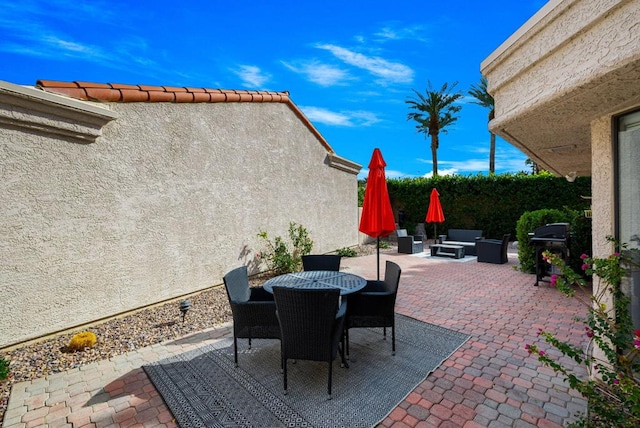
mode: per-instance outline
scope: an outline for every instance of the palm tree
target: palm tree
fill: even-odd
[[[458,99],[462,98],[462,94],[458,91],[454,92],[453,91],[458,82],[454,82],[449,88],[449,83],[444,83],[439,91],[433,90],[430,82],[428,82],[428,87],[424,95],[412,88],[417,98],[408,98],[405,102],[410,105],[410,109],[417,110],[408,114],[407,120],[412,119],[419,123],[416,126],[418,133],[424,133],[426,139],[427,135],[431,136],[431,147],[433,163],[433,175],[438,176],[437,161],[437,150],[439,146],[439,132],[447,133],[446,127],[454,123],[459,118],[454,114],[460,111],[462,107],[454,104]]]
[[[494,100],[487,90],[487,80],[485,76],[482,76],[478,85],[472,85],[468,93],[477,100],[472,102],[473,103],[489,109],[488,121],[490,122],[495,116],[495,109]],[[490,131],[490,149],[489,170],[492,175],[495,171],[495,152],[496,138],[493,132]]]

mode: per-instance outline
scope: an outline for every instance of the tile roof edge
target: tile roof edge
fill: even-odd
[[[69,82],[40,79],[36,83],[36,88],[49,92],[63,95],[80,100],[99,102],[120,102],[124,103],[139,102],[207,103],[232,102],[286,103],[295,114],[316,137],[329,153],[335,153],[332,147],[291,99],[288,91],[276,92],[271,91],[231,90],[185,87],[99,83],[79,81]]]
[[[210,102],[285,102],[289,101],[289,91],[275,92],[271,91],[231,90],[186,87],[139,85],[84,82],[77,81],[71,82],[47,80],[41,80],[36,81],[36,87],[44,91],[61,94],[74,98],[87,101],[118,102],[164,102],[187,103]]]

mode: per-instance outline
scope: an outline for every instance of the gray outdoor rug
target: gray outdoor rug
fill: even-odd
[[[382,329],[350,329],[350,368],[340,368],[340,356],[334,361],[332,399],[327,398],[327,364],[307,361],[288,362],[288,395],[283,395],[283,381],[280,366],[280,345],[278,340],[255,339],[249,351],[246,340],[239,340],[239,368],[234,367],[232,339],[225,339],[211,345],[144,366],[146,372],[170,409],[180,427],[371,427],[381,421],[417,386],[435,369],[467,340],[469,336],[441,327],[398,315],[396,321],[396,356],[391,355],[390,329],[387,340],[383,340]]]

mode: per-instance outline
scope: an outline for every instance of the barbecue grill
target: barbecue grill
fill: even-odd
[[[542,253],[547,250],[559,256],[562,260],[567,261],[569,256],[570,236],[570,227],[569,223],[552,223],[536,228],[533,232],[528,234],[530,239],[529,243],[535,247],[536,261],[536,281],[535,286],[539,286],[539,281],[551,282],[543,279],[555,273],[554,267],[545,262],[542,258]]]

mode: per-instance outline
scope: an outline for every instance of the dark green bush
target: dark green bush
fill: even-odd
[[[538,227],[551,223],[569,222],[569,218],[566,211],[555,209],[544,209],[536,211],[525,212],[516,223],[516,236],[518,243],[518,254],[520,265],[520,269],[524,272],[535,273],[536,258],[534,246],[528,245],[529,238],[528,234]]]
[[[570,224],[570,237],[569,258],[566,263],[574,270],[579,271],[582,264],[580,255],[584,253],[591,255],[591,220],[585,218],[583,210],[555,209],[543,209],[524,213],[518,221],[516,228],[516,236],[519,243],[518,248],[518,253],[520,265],[520,269],[524,272],[535,273],[535,248],[528,244],[529,238],[528,233],[533,231],[536,228],[551,223],[558,223],[562,222]]]
[[[387,183],[392,206],[397,216],[401,210],[405,215],[399,227],[409,230],[415,228],[416,223],[424,223],[428,207],[431,190],[437,187],[446,220],[441,224],[437,224],[436,235],[450,228],[475,229],[483,230],[485,237],[502,239],[503,234],[510,233],[513,240],[516,236],[516,223],[524,212],[545,209],[567,209],[580,211],[589,208],[589,202],[580,197],[591,195],[591,177],[579,177],[572,183],[561,177],[556,177],[548,173],[535,175],[519,173],[485,176],[440,176],[431,178],[389,179]],[[433,238],[434,230],[433,224],[426,224],[425,229],[429,238]]]

